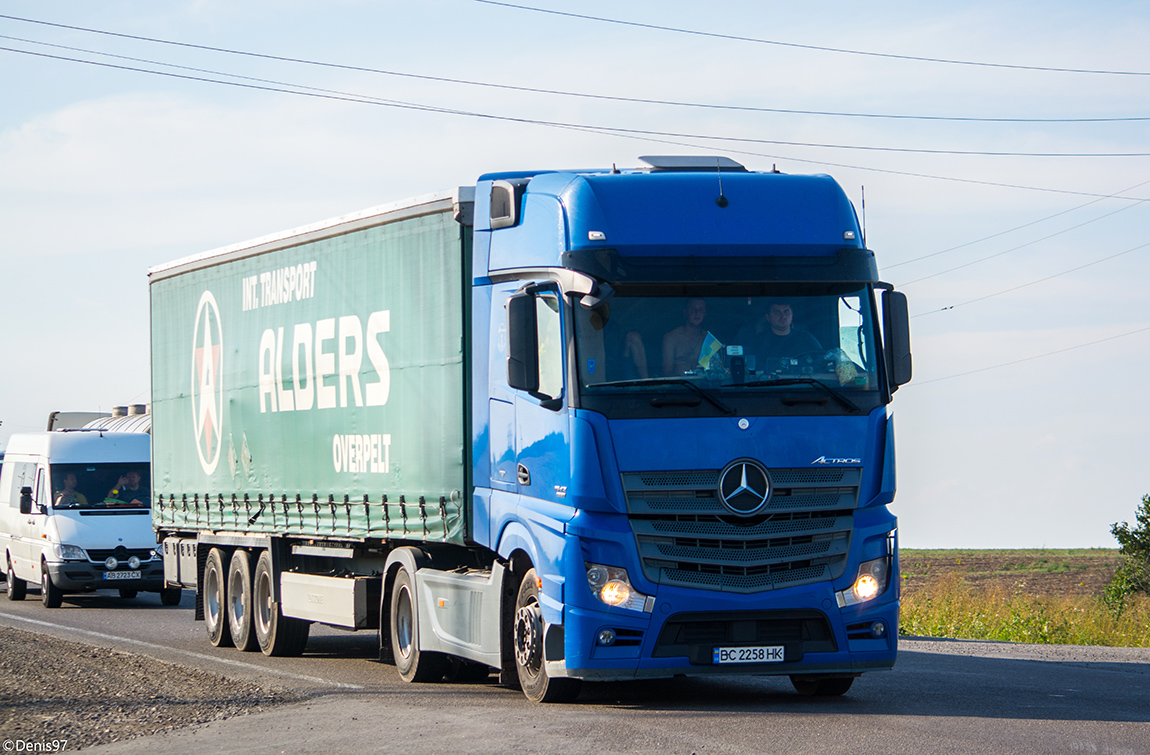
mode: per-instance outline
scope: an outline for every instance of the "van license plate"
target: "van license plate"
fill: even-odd
[[[141,579],[141,571],[137,570],[135,571],[109,571],[104,574],[104,580],[120,580]]]
[[[715,647],[713,651],[713,664],[734,663],[784,662],[784,646],[755,646],[753,647]]]

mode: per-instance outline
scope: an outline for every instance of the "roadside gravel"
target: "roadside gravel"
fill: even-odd
[[[45,743],[67,740],[67,750],[145,736],[248,714],[265,712],[281,705],[307,699],[307,695],[283,688],[235,681],[222,676],[129,653],[66,641],[0,626],[0,740]]]

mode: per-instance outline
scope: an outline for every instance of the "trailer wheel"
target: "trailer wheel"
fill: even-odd
[[[573,701],[579,693],[580,680],[565,678],[552,678],[547,674],[544,656],[543,638],[544,624],[539,599],[539,582],[535,569],[530,569],[525,575],[518,592],[514,617],[513,640],[517,673],[523,693],[532,702],[560,703]]]
[[[254,630],[261,652],[267,656],[300,656],[306,647],[310,629],[310,622],[282,615],[279,604],[273,601],[274,576],[270,551],[262,550],[257,561],[253,582]]]
[[[52,581],[51,576],[48,570],[46,563],[42,562],[41,567],[41,599],[44,606],[48,608],[57,608],[61,606],[62,602],[62,591]]]
[[[204,618],[209,640],[214,647],[229,647],[234,644],[227,627],[226,614],[226,573],[224,567],[224,552],[217,548],[212,548],[208,555],[204,570],[203,583],[203,600]]]
[[[178,606],[182,598],[182,588],[178,587],[165,587],[160,590],[160,601],[163,606]]]
[[[251,651],[256,649],[258,643],[254,632],[252,590],[252,568],[250,556],[247,550],[240,548],[234,551],[231,558],[228,575],[227,590],[228,595],[227,610],[228,628],[235,647],[243,651]]]
[[[855,677],[842,677],[815,679],[794,675],[790,677],[794,687],[799,694],[805,696],[818,696],[822,697],[841,696],[849,690],[853,683]]]
[[[27,585],[26,581],[21,579],[15,575],[10,554],[7,554],[6,589],[7,598],[12,601],[20,601],[25,598]]]
[[[390,619],[390,630],[392,650],[396,666],[400,676],[405,682],[435,682],[442,679],[448,667],[448,657],[436,652],[421,652],[418,641],[418,628],[417,607],[412,576],[406,569],[401,567],[396,574],[392,588]]]

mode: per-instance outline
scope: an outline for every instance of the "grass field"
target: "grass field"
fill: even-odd
[[[901,549],[902,607],[899,632],[903,635],[1065,644],[1150,647],[1150,596],[1134,596],[1120,614],[1104,603],[1101,596],[1121,561],[1117,549],[965,550],[925,550]]]

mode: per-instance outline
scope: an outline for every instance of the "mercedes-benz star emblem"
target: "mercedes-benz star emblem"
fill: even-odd
[[[731,462],[720,474],[718,493],[720,500],[732,512],[741,516],[747,516],[755,514],[765,506],[771,495],[771,482],[767,470],[757,462],[749,459],[742,459]]]

